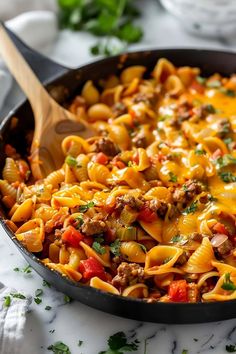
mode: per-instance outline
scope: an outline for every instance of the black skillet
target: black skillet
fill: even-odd
[[[151,71],[159,57],[166,57],[177,66],[196,66],[202,68],[202,74],[206,76],[218,72],[226,76],[236,72],[236,53],[232,53],[220,51],[193,49],[162,49],[129,53],[124,57],[119,56],[103,59],[76,69],[69,69],[55,63],[27,47],[14,35],[8,31],[16,45],[41,81],[51,90],[56,87],[67,89],[58,91],[69,93],[66,98],[73,97],[80,89],[85,81],[90,79],[96,82],[110,74],[118,73],[123,67],[140,64],[147,66]],[[6,233],[19,250],[30,265],[47,281],[60,291],[81,302],[94,308],[116,315],[141,321],[147,321],[159,323],[176,323],[180,324],[208,322],[228,319],[236,317],[236,301],[204,303],[146,303],[145,301],[113,295],[90,287],[75,283],[63,277],[55,271],[50,270],[40,262],[38,258],[26,250],[15,238],[11,230],[6,225],[3,218],[0,221]],[[34,126],[32,112],[28,102],[24,100],[3,119],[0,125],[0,168],[2,169],[5,158],[3,150],[4,144],[11,143],[24,155],[26,148],[25,132]],[[19,124],[15,129],[11,129],[11,120],[15,115],[19,120]]]

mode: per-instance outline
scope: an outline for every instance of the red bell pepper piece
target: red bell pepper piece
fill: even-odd
[[[168,295],[171,301],[176,302],[186,302],[188,301],[187,296],[187,284],[186,280],[175,280],[177,281],[172,281],[169,286],[168,293]]]
[[[81,242],[84,238],[84,236],[77,230],[72,226],[71,225],[67,227],[67,228],[62,235],[62,240],[63,242],[68,244],[73,247],[78,248],[80,245],[80,240]]]
[[[108,159],[107,155],[102,152],[97,153],[99,154],[94,155],[93,159],[92,160],[97,163],[104,165],[106,165],[108,163]]]
[[[222,151],[220,150],[222,149],[217,148],[219,149],[217,149],[213,152],[212,156],[211,156],[213,160],[217,160],[216,159],[223,156],[224,155]]]
[[[227,229],[224,224],[223,224],[219,222],[218,222],[213,226],[213,230],[217,233],[222,234],[229,236],[229,233]]]
[[[140,210],[142,211],[140,211],[138,216],[138,220],[151,223],[152,222],[156,220],[157,220],[157,216],[155,212],[150,209],[149,207],[145,206],[144,207],[144,208]]]
[[[97,259],[93,257],[89,257],[88,259],[84,260],[81,261],[79,265],[79,271],[82,275],[84,280],[90,280],[91,278],[96,276],[103,280],[106,280],[106,274],[104,268],[101,264]]]

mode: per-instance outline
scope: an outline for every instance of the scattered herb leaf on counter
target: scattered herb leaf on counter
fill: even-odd
[[[13,270],[16,272],[19,272],[20,271],[19,267],[15,267]]]
[[[137,339],[130,343],[129,344],[126,336],[124,332],[118,332],[111,336],[110,336],[107,342],[109,347],[106,351],[102,351],[98,353],[101,354],[125,354],[126,352],[137,351],[139,346],[139,342]]]
[[[80,347],[83,343],[83,341],[81,340],[78,341],[78,346]]]
[[[32,266],[28,265],[26,267],[22,269],[23,272],[27,274],[31,273],[32,272],[31,267]]]
[[[41,303],[42,301],[43,300],[38,297],[37,297],[35,298],[34,299],[34,300],[37,305]]]
[[[182,354],[188,354],[188,350],[184,349],[182,350]]]
[[[68,295],[64,295],[64,302],[66,303],[70,303],[72,301],[70,297]]]
[[[44,279],[42,284],[43,286],[51,288],[51,284],[45,280]]]
[[[226,349],[227,352],[231,353],[236,352],[236,345],[226,345],[225,349]]]
[[[19,293],[11,293],[10,295],[14,298],[22,299],[26,299],[26,298],[23,294]]]
[[[4,299],[4,307],[9,307],[11,303],[11,299],[10,296],[5,296]]]
[[[105,43],[99,42],[91,48],[91,53],[95,55],[112,55],[117,54],[123,51],[129,43],[134,43],[141,40],[143,33],[142,28],[134,24],[133,21],[140,13],[134,5],[135,0],[96,0],[78,1],[58,0],[59,10],[59,20],[61,28],[68,28],[74,30],[81,30],[89,32],[97,36],[105,36]],[[116,44],[112,45],[112,39],[116,39]]]
[[[49,333],[53,334],[55,331],[55,329],[51,329],[53,330],[49,330]]]
[[[51,310],[52,307],[47,305],[45,308],[46,312],[47,311]]]
[[[71,354],[71,352],[68,346],[62,342],[60,341],[52,345],[50,345],[47,349],[51,351],[56,354]]]
[[[35,292],[35,296],[38,297],[42,296],[43,294],[43,290],[41,289],[37,289]]]

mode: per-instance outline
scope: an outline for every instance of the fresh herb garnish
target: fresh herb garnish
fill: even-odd
[[[22,299],[26,299],[26,298],[23,294],[19,293],[11,293],[10,295],[14,298]]]
[[[182,354],[188,354],[188,350],[187,349],[183,349],[182,352]]]
[[[223,94],[224,94],[229,97],[234,97],[236,96],[236,92],[234,90],[225,88],[226,87],[223,87],[218,90]]]
[[[70,297],[68,295],[64,295],[64,302],[66,303],[70,303],[72,301]]]
[[[173,172],[169,172],[169,178],[170,176],[169,182],[173,182],[173,183],[177,182],[177,178],[176,174],[175,176]]]
[[[38,297],[42,296],[43,294],[43,290],[41,289],[37,289],[35,292],[35,296]]]
[[[42,299],[38,297],[35,297],[34,300],[36,304],[40,304],[42,301]]]
[[[76,0],[58,0],[59,8],[59,17],[61,28],[69,28],[73,30],[85,30],[97,36],[105,36],[105,43],[98,42],[91,50],[92,54],[96,55],[101,54],[108,55],[115,54],[114,51],[119,52],[123,50],[128,43],[138,42],[141,38],[143,33],[141,27],[134,25],[132,21],[139,15],[137,8],[132,5],[130,0],[88,0],[84,1]],[[117,44],[111,48],[111,39],[116,40]]]
[[[233,141],[233,139],[231,138],[226,138],[222,140],[224,141],[224,142],[229,148],[229,143],[230,145]]]
[[[196,343],[198,340],[197,338],[193,338],[193,339]]]
[[[101,354],[124,354],[129,351],[137,351],[139,346],[139,341],[137,340],[134,341],[130,343],[129,344],[127,338],[124,332],[119,332],[109,337],[107,342],[109,347],[106,351],[102,351],[98,353]]]
[[[50,311],[52,307],[47,305],[45,308],[45,310],[49,311],[49,309]]]
[[[205,111],[211,114],[215,114],[216,112],[216,111],[215,107],[211,104],[208,104],[204,105],[204,107]]]
[[[83,212],[85,212],[90,208],[94,207],[95,205],[93,201],[90,201],[90,202],[84,205],[80,205],[79,208],[79,212],[85,213]]]
[[[185,209],[182,213],[183,215],[187,215],[191,213],[194,213],[198,208],[197,201],[195,201],[191,203],[190,206]]]
[[[76,158],[75,158],[72,156],[68,155],[65,160],[66,164],[71,167],[75,167],[77,166],[77,162]]]
[[[19,272],[20,270],[21,269],[17,267],[13,269],[15,272]]]
[[[42,284],[43,286],[51,288],[51,284],[45,280],[44,279]]]
[[[236,345],[233,345],[229,344],[231,345],[226,345],[225,348],[227,352],[231,353],[236,352]]]
[[[106,253],[106,249],[103,245],[102,247],[101,245],[99,242],[95,241],[94,241],[92,245],[92,248],[98,253],[102,255]]]
[[[9,307],[11,303],[11,299],[9,295],[7,296],[5,296],[4,299],[4,307]]]
[[[84,221],[82,215],[77,216],[74,220],[77,222],[78,222],[78,225],[77,223],[76,228],[79,228],[83,225]]]
[[[165,264],[169,262],[172,258],[173,257],[168,257],[164,259],[162,263],[163,264]]]
[[[121,241],[118,239],[116,239],[110,246],[110,250],[115,256],[119,256],[120,254]]]
[[[215,161],[216,167],[218,169],[220,169],[227,166],[234,164],[236,164],[236,158],[230,155],[230,154],[226,154],[223,156],[218,157]]]
[[[233,175],[232,172],[221,172],[218,174],[222,181],[226,183],[235,182],[236,182],[236,176]]]
[[[83,341],[81,340],[78,341],[78,346],[80,347],[83,343]]]
[[[208,81],[206,84],[207,87],[210,88],[220,88],[221,86],[221,82],[218,80],[210,80],[212,81]]]
[[[236,290],[236,286],[234,284],[231,280],[230,277],[230,273],[226,273],[224,279],[224,281],[221,287],[221,288],[225,290],[232,291]]]
[[[199,84],[204,85],[206,82],[206,78],[199,76],[198,77],[197,75],[196,80]]]
[[[31,273],[32,272],[31,267],[32,266],[28,265],[26,267],[22,269],[23,272],[27,274]]]
[[[202,155],[206,154],[206,151],[202,149],[195,149],[194,153],[196,154],[194,155]]]
[[[172,243],[178,243],[182,241],[183,239],[184,238],[180,235],[176,235],[172,237],[170,241]]]
[[[55,331],[55,329],[51,330],[49,330],[49,333],[54,333]]]
[[[71,354],[69,347],[65,344],[63,342],[59,341],[59,342],[54,343],[56,344],[50,345],[47,349],[49,350],[54,352],[52,353],[59,354]]]

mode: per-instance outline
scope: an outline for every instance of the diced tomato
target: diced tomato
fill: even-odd
[[[221,152],[221,148],[220,150],[219,148],[215,150],[212,155],[212,159],[215,160],[218,158],[223,156],[224,155],[222,151]]]
[[[157,220],[157,216],[155,212],[150,209],[150,208],[146,206],[139,212],[138,219],[138,220],[145,221],[143,222],[148,222],[150,223],[156,220]]]
[[[204,90],[204,86],[199,83],[195,80],[191,83],[190,89],[191,89],[198,93],[203,94],[205,89]]]
[[[223,224],[219,222],[218,222],[213,226],[213,230],[217,233],[222,234],[229,236],[229,233],[227,229],[224,224]]]
[[[77,230],[72,226],[71,225],[67,227],[67,228],[62,235],[62,240],[63,242],[68,244],[73,247],[78,248],[80,245],[80,241],[84,240],[84,236]]]
[[[188,301],[187,296],[187,284],[186,280],[182,280],[177,280],[173,281],[170,283],[168,291],[168,295],[171,301],[176,302],[186,302]]]
[[[93,159],[92,157],[93,162],[100,163],[98,164],[106,165],[108,163],[108,159],[107,155],[102,152],[97,153],[99,154],[94,155]]]
[[[84,280],[90,280],[91,278],[96,276],[103,280],[106,280],[106,274],[104,268],[101,264],[97,259],[93,257],[89,257],[88,259],[84,260],[81,261],[79,265],[79,271],[82,275]]]

